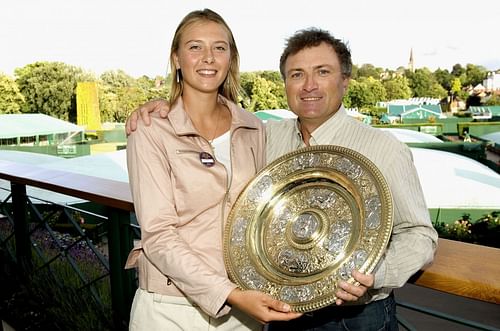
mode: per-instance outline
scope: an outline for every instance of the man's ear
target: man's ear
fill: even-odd
[[[343,95],[345,95],[347,91],[350,80],[350,79],[351,78],[348,77],[344,78],[342,83],[343,87]]]

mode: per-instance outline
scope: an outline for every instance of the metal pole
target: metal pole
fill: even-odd
[[[16,253],[17,265],[20,266],[24,274],[28,274],[32,267],[31,243],[29,237],[29,235],[27,205],[26,186],[24,185],[18,184],[11,182],[12,203],[13,207],[14,226],[16,245]]]

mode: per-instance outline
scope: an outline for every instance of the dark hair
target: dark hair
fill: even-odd
[[[177,99],[182,95],[183,89],[183,82],[182,75],[176,72],[176,68],[174,58],[174,54],[178,51],[181,37],[184,32],[191,24],[202,21],[214,22],[222,26],[227,33],[228,34],[230,51],[230,61],[228,74],[224,82],[219,88],[219,93],[228,99],[236,103],[238,102],[238,97],[240,90],[239,67],[239,53],[231,30],[227,24],[221,16],[215,12],[209,9],[204,9],[202,10],[195,10],[186,15],[180,23],[177,28],[172,42],[170,56],[170,64],[172,76],[172,81],[170,99],[169,98],[170,104],[174,104]],[[179,82],[177,82],[176,77],[177,73],[179,76]]]
[[[350,77],[352,70],[352,61],[350,51],[347,45],[339,39],[337,39],[327,31],[316,28],[307,28],[309,29],[300,30],[287,39],[285,48],[280,59],[280,71],[283,78],[285,81],[285,65],[286,61],[290,55],[294,55],[304,49],[318,46],[322,43],[326,43],[332,47],[337,55],[340,63],[342,74],[346,77]]]

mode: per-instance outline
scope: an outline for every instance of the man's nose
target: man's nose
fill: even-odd
[[[306,75],[305,78],[303,88],[304,90],[309,92],[314,90],[318,87],[317,82],[314,76],[312,75]]]

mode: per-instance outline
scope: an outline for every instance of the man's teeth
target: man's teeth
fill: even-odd
[[[313,101],[320,100],[320,98],[318,97],[304,97],[306,98],[302,98],[302,100],[307,101]]]

